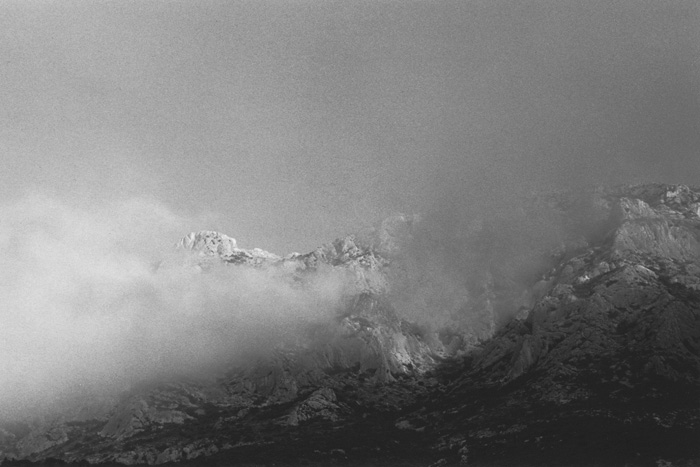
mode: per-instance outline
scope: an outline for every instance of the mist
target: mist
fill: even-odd
[[[225,2],[213,0],[179,4],[130,2],[103,4],[80,2],[5,5],[0,21],[3,87],[0,91],[1,150],[6,168],[0,175],[0,196],[9,200],[28,187],[49,191],[64,199],[109,200],[119,196],[150,196],[195,213],[210,209],[223,214],[213,229],[229,233],[245,244],[264,247],[279,254],[306,250],[398,212],[454,211],[453,218],[467,218],[476,204],[492,210],[537,189],[643,181],[695,184],[700,176],[696,150],[700,144],[700,6],[694,1],[641,0],[568,2],[537,0],[528,1],[322,2]]]
[[[179,377],[207,378],[206,372],[247,357],[266,355],[274,346],[293,342],[301,326],[331,318],[348,284],[343,274],[328,271],[299,285],[274,268],[266,270],[241,267],[215,267],[203,274],[180,257],[190,252],[174,251],[174,246],[195,220],[185,219],[154,200],[134,199],[101,205],[89,210],[73,207],[57,199],[35,194],[0,207],[0,323],[0,419],[54,409],[69,396],[113,395],[137,383]],[[169,265],[156,266],[164,258]]]
[[[552,217],[530,218],[519,211],[522,199],[539,190],[649,181],[697,185],[700,178],[700,8],[696,1],[610,1],[242,2],[214,1],[185,3],[131,2],[103,3],[71,2],[4,5],[0,20],[3,87],[0,91],[1,125],[0,221],[0,413],[18,412],[83,388],[120,388],[152,375],[164,377],[248,352],[264,352],[264,342],[288,339],[303,322],[327,319],[348,284],[343,276],[316,277],[304,288],[295,287],[273,272],[225,268],[202,275],[186,268],[156,268],[185,233],[206,228],[232,235],[242,244],[281,253],[309,251],[325,242],[372,225],[395,212],[420,213],[424,219],[412,248],[416,270],[399,288],[403,315],[421,322],[435,318],[422,314],[431,306],[459,309],[477,293],[464,284],[483,282],[486,273],[505,260],[523,288],[540,270],[539,252],[560,242],[560,227]],[[429,301],[415,285],[427,260],[436,281]]]

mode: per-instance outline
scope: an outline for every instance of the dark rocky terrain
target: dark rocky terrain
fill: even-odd
[[[351,278],[354,286],[327,323],[308,325],[297,339],[270,345],[270,351],[243,362],[237,361],[207,378],[183,378],[143,383],[115,397],[84,399],[56,413],[0,423],[0,456],[8,466],[29,460],[43,463],[88,462],[92,464],[321,465],[332,463],[355,465],[700,465],[700,189],[656,184],[542,194],[513,209],[508,218],[483,218],[458,233],[432,233],[429,219],[396,215],[372,231],[340,239],[308,254],[280,257],[263,251],[238,249],[234,240],[214,232],[191,233],[178,246],[190,253],[188,266],[207,272],[217,267],[276,268],[301,288],[310,276],[341,270]]]

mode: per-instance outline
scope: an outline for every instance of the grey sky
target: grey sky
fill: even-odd
[[[78,205],[136,196],[157,199],[190,216],[206,211],[217,213],[200,227],[222,230],[245,247],[259,246],[283,254],[294,250],[302,252],[396,211],[423,211],[441,203],[487,203],[543,186],[652,180],[698,184],[700,178],[700,7],[697,2],[631,1],[518,1],[330,2],[320,1],[228,1],[0,2],[0,197],[10,201],[33,189]]]

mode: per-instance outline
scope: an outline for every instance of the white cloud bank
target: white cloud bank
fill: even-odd
[[[193,223],[156,202],[136,199],[82,210],[44,196],[33,195],[0,207],[0,419],[20,415],[33,408],[47,408],[66,395],[82,391],[118,389],[143,379],[191,372],[241,355],[265,350],[273,343],[291,335],[299,324],[324,319],[338,306],[345,282],[342,276],[325,275],[301,287],[290,282],[279,271],[223,266],[205,275],[185,267],[156,268],[158,260],[173,254],[173,244],[191,229]]]

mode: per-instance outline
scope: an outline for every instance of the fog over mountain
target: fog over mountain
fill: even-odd
[[[429,465],[490,465],[503,461],[535,466],[578,462],[584,465],[692,465],[699,458],[700,386],[700,191],[684,185],[644,184],[541,192],[518,201],[507,210],[482,211],[460,230],[427,216],[398,214],[356,234],[336,239],[309,252],[282,257],[261,249],[243,249],[226,234],[207,230],[190,233],[163,249],[155,237],[192,222],[151,201],[137,200],[82,211],[37,195],[3,207],[0,251],[4,258],[1,317],[0,460],[10,466],[29,460],[46,465],[65,462],[100,464],[235,464],[243,462],[325,465],[330,462]]]
[[[694,1],[639,0],[607,1],[303,1],[91,2],[70,0],[62,2],[6,2],[0,6],[0,425],[0,461],[57,459],[98,463],[151,464],[207,458],[262,461],[394,460],[413,455],[426,465],[466,462],[469,448],[482,460],[580,452],[589,444],[628,462],[641,450],[649,463],[700,457],[688,439],[697,434],[700,336],[697,330],[700,193],[700,5]],[[568,438],[542,428],[550,418]]]
[[[0,333],[0,417],[4,419],[56,409],[70,396],[114,395],[136,383],[154,380],[167,380],[176,376],[205,377],[211,368],[268,353],[276,345],[295,338],[295,326],[328,320],[351,284],[342,274],[327,273],[300,289],[278,272],[217,267],[205,274],[187,262],[184,250],[175,250],[175,242],[194,220],[181,218],[159,203],[138,199],[80,210],[39,195],[1,206],[0,253],[3,259],[0,319],[3,323]]]

